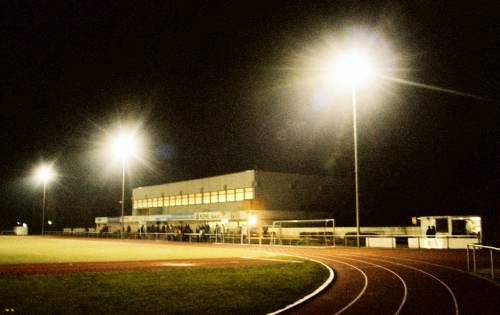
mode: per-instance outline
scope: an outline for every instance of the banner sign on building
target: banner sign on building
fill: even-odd
[[[198,212],[197,215],[198,220],[221,220],[223,217],[222,213],[220,212]]]

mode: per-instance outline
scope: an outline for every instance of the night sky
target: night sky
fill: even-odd
[[[48,216],[58,227],[92,225],[95,216],[119,216],[120,209],[121,172],[118,165],[112,166],[96,154],[103,136],[118,124],[139,123],[148,139],[143,161],[131,164],[127,184],[128,196],[132,187],[217,175],[251,169],[331,175],[339,181],[329,209],[340,225],[354,224],[352,111],[348,95],[331,101],[319,91],[300,83],[303,60],[311,57],[324,41],[355,29],[365,30],[387,40],[399,65],[398,78],[470,94],[463,96],[387,81],[376,94],[358,92],[358,118],[361,224],[410,224],[410,216],[426,214],[498,214],[498,170],[500,58],[500,6],[494,1],[193,1],[152,1],[145,1],[6,1],[1,3],[1,119],[1,229],[11,228],[17,221],[27,222],[34,230],[39,228],[41,189],[30,177],[35,166],[42,161],[53,162],[60,176],[48,189]]]

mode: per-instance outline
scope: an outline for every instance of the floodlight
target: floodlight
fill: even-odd
[[[126,133],[122,131],[112,140],[112,149],[114,156],[120,159],[126,160],[130,157],[136,154],[137,148],[137,142],[134,136],[130,133]]]
[[[36,177],[44,183],[48,182],[51,179],[55,176],[55,174],[51,166],[49,165],[43,165],[39,167],[36,172]]]
[[[344,54],[338,56],[334,65],[334,69],[332,69],[337,80],[347,81],[353,84],[358,84],[366,82],[373,78],[375,70],[373,63],[370,59],[369,56],[361,51],[355,50],[351,50]]]

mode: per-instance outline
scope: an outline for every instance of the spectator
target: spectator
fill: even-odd
[[[426,236],[428,236],[432,235],[432,230],[430,226],[429,225],[426,232]]]

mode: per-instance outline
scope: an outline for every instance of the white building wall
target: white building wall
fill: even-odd
[[[213,212],[223,213],[225,217],[234,217],[231,213],[250,212],[255,212],[263,224],[270,224],[273,220],[292,219],[305,219],[313,217],[317,212],[326,210],[313,205],[326,204],[329,196],[327,186],[333,186],[333,180],[327,177],[284,173],[270,172],[250,170],[231,174],[151,186],[135,188],[132,193],[134,203],[133,216],[154,215],[178,215]],[[239,191],[245,190],[244,200],[223,202],[219,201],[206,203],[203,199],[202,204],[192,203],[178,204],[172,205],[170,197],[186,197],[190,195],[211,192],[227,192],[228,190]],[[169,202],[168,206],[158,201],[166,199],[168,196]],[[247,190],[251,191],[250,195],[245,194]],[[154,199],[158,199],[156,204]]]

